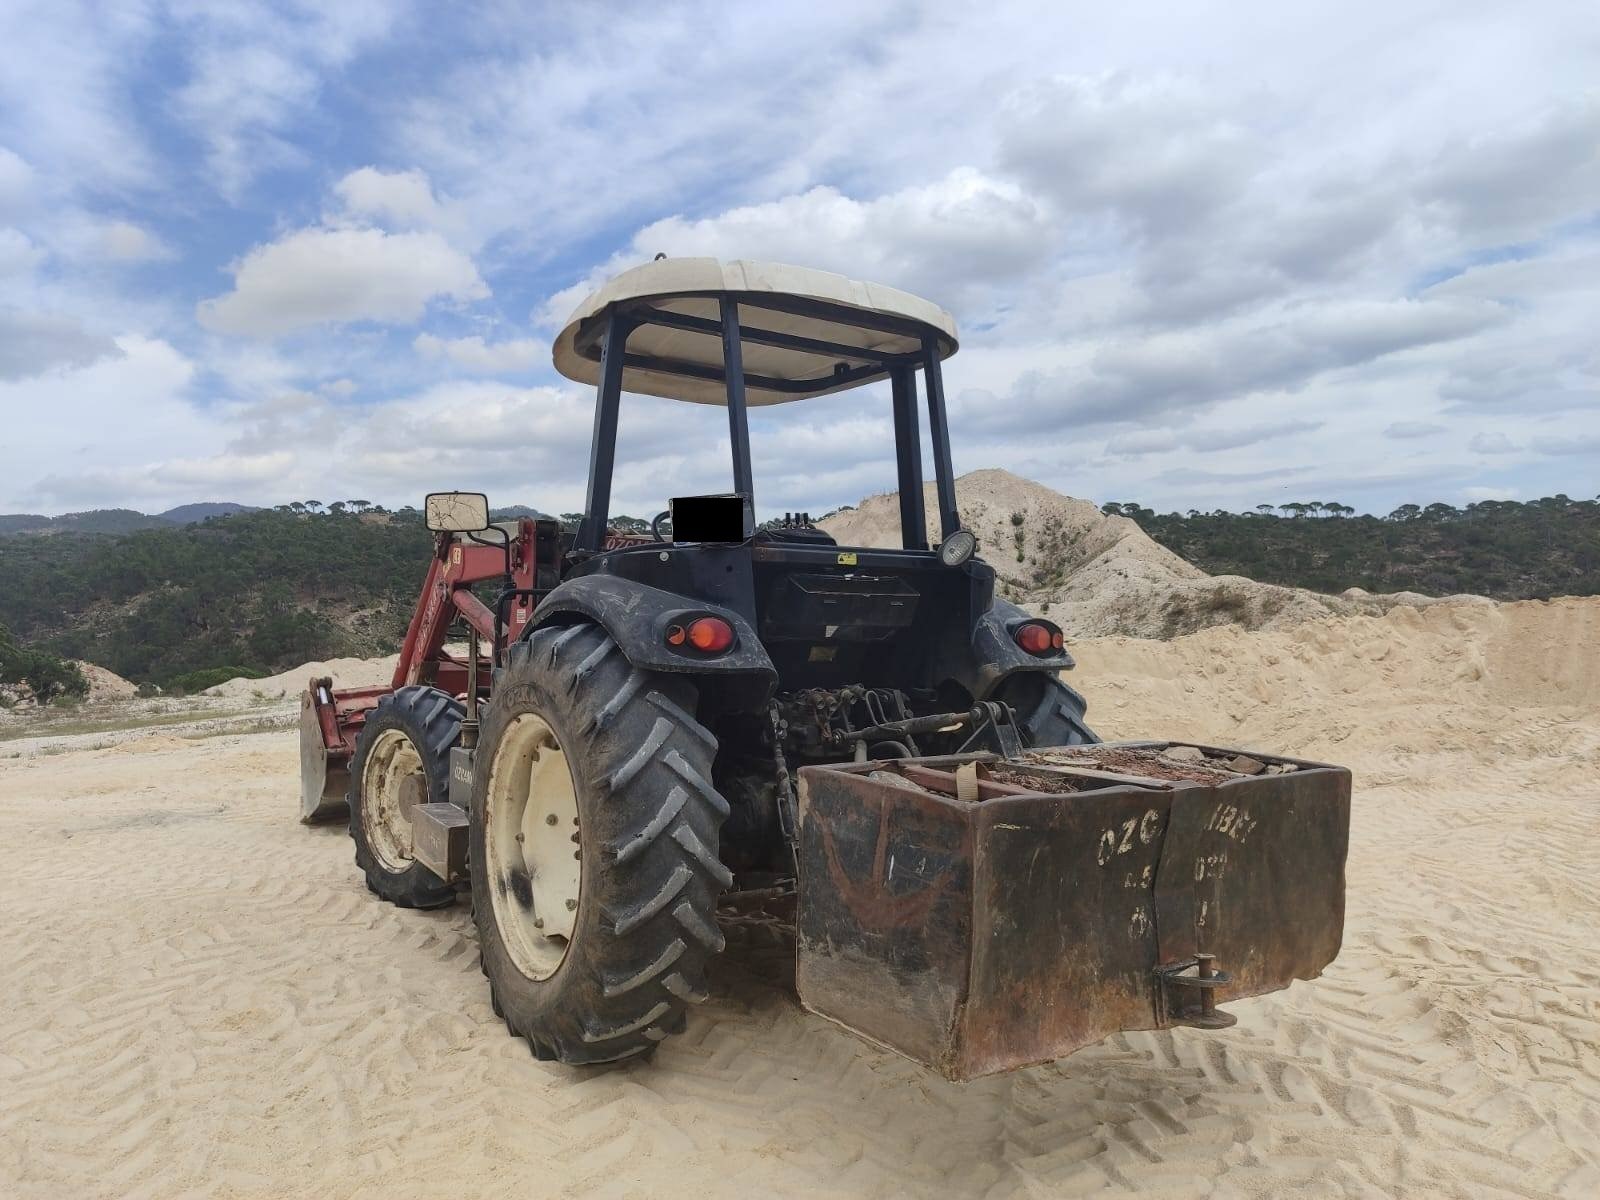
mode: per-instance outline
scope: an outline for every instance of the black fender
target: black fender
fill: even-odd
[[[613,575],[596,574],[569,579],[553,589],[537,607],[521,636],[525,638],[538,628],[584,620],[600,625],[611,636],[631,664],[639,669],[706,676],[746,676],[770,690],[776,683],[777,673],[751,622],[734,610]],[[704,655],[688,647],[672,647],[665,641],[668,627],[675,624],[684,625],[700,616],[715,616],[729,623],[736,635],[732,647],[719,655]]]
[[[1034,618],[1020,607],[998,597],[974,625],[966,655],[956,655],[950,677],[977,699],[987,699],[1003,680],[1014,674],[1027,672],[1056,673],[1076,666],[1072,656],[1064,649],[1048,656],[1035,656],[1023,650],[1015,641],[1012,632],[1016,625]]]

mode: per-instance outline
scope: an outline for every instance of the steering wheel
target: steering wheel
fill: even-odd
[[[655,542],[664,543],[669,539],[662,534],[661,526],[664,521],[670,525],[671,511],[667,510],[657,514],[651,521],[651,532]]]

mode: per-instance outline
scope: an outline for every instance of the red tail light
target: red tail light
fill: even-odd
[[[1045,655],[1051,653],[1053,644],[1053,631],[1045,625],[1036,623],[1028,623],[1020,626],[1015,630],[1014,637],[1018,645],[1030,654]]]
[[[734,640],[734,631],[729,623],[717,617],[700,617],[687,626],[686,635],[688,644],[702,653],[720,653],[730,648]]]

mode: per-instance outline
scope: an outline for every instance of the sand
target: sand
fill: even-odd
[[[0,843],[10,850],[0,898],[0,1196],[120,1196],[1067,1196],[1089,1192],[1173,1196],[1597,1196],[1600,1188],[1600,698],[1600,600],[1410,610],[1312,621],[1264,633],[1218,628],[1166,643],[1107,637],[1076,646],[1091,719],[1106,736],[1159,735],[1286,751],[1348,764],[1357,774],[1345,949],[1323,978],[1235,1006],[1235,1029],[1121,1035],[1052,1066],[955,1086],[806,1014],[771,979],[771,953],[726,957],[685,1035],[667,1040],[654,1062],[584,1073],[534,1061],[491,1014],[466,908],[419,914],[381,904],[363,889],[344,832],[297,825],[295,734],[285,731],[192,739],[164,727],[98,750],[0,741]]]
[[[1412,592],[1377,594],[1353,588],[1337,596],[1263,583],[1237,576],[1211,576],[1154,541],[1131,519],[1105,515],[1091,502],[1062,495],[1045,486],[995,468],[962,475],[955,484],[963,523],[978,536],[982,557],[996,569],[1001,594],[1033,611],[1047,614],[1076,638],[1118,634],[1148,638],[1166,638],[1229,623],[1249,629],[1284,629],[1332,615],[1379,615],[1396,606],[1420,608],[1442,603],[1455,607],[1492,603],[1476,596],[1430,597]],[[902,544],[897,493],[872,497],[819,523],[842,545],[895,546]],[[938,542],[936,498],[931,484],[924,495],[931,544]]]
[[[332,677],[338,687],[348,688],[387,685],[391,682],[398,658],[396,654],[376,659],[342,658],[310,663],[264,678],[235,678],[203,690],[202,695],[237,699],[248,698],[298,698],[312,678]]]

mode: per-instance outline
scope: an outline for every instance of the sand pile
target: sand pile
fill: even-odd
[[[972,472],[957,479],[958,502],[964,523],[978,536],[983,557],[997,570],[1003,594],[1033,611],[1046,612],[1076,637],[1120,634],[1137,637],[1171,637],[1214,626],[1234,625],[1247,629],[1281,629],[1332,615],[1380,614],[1398,605],[1422,607],[1440,603],[1485,605],[1491,602],[1479,597],[1430,598],[1414,593],[1372,594],[1354,588],[1337,597],[1263,583],[1236,576],[1211,576],[1153,541],[1132,519],[1102,514],[1097,507],[999,469]],[[873,497],[820,523],[843,545],[899,546],[898,496],[891,493]],[[938,541],[936,501],[932,484],[925,489],[930,542]]]
[[[138,693],[137,685],[107,669],[83,660],[76,662],[89,684],[88,702],[95,703],[123,700],[133,697]]]
[[[385,685],[391,681],[398,659],[398,654],[374,659],[342,658],[304,664],[273,676],[258,679],[236,678],[203,690],[202,695],[245,699],[259,697],[273,699],[298,697],[310,679],[331,676],[337,687],[346,688]]]

